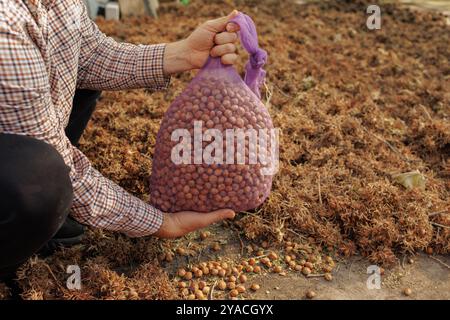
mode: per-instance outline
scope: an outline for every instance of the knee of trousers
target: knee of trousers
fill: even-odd
[[[70,170],[54,147],[42,141],[22,135],[0,134],[0,268],[5,268],[23,261],[40,249],[59,229],[68,215],[73,199],[73,190],[69,174]]]

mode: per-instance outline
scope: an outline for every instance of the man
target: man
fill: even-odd
[[[137,45],[118,43],[102,34],[88,17],[82,0],[0,0],[0,277],[10,276],[18,266],[42,247],[58,244],[73,244],[79,242],[84,229],[79,223],[124,233],[132,237],[152,235],[165,238],[177,237],[223,219],[235,217],[232,210],[221,210],[209,213],[184,212],[163,213],[130,194],[92,168],[88,160],[76,146],[94,108],[100,90],[118,90],[136,88],[162,89],[167,88],[171,74],[202,67],[209,55],[220,57],[224,64],[233,64],[237,57],[234,43],[237,39],[238,26],[228,22],[237,12],[202,24],[186,39],[175,43],[152,45]]]

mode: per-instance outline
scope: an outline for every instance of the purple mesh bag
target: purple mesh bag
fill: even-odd
[[[157,136],[152,173],[150,180],[151,204],[165,212],[175,212],[189,210],[203,212],[207,212],[223,208],[228,208],[238,211],[250,210],[261,205],[270,193],[276,161],[276,136],[270,116],[260,99],[260,86],[264,83],[265,72],[262,68],[267,58],[267,53],[259,48],[256,29],[252,19],[245,14],[239,13],[232,21],[240,26],[239,35],[243,46],[249,53],[250,57],[245,67],[246,72],[244,82],[233,67],[221,64],[220,58],[209,58],[207,62],[183,92],[173,102],[164,116]]]

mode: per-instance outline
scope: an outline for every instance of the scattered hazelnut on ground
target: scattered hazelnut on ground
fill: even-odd
[[[195,272],[195,276],[198,278],[199,278],[203,276],[203,274],[202,270],[198,270]]]
[[[244,293],[246,290],[244,286],[240,285],[238,285],[237,287],[236,285],[236,290],[240,293]]]
[[[314,291],[310,290],[309,289],[306,293],[306,297],[309,299],[314,299],[312,298],[316,297],[316,293]]]
[[[213,244],[212,249],[214,251],[220,251],[221,248],[220,247],[219,242],[218,244],[217,242]]]
[[[185,288],[184,287],[181,291],[181,295],[184,296],[188,296],[189,294],[189,289]]]
[[[200,238],[203,240],[207,239],[210,235],[210,232],[209,231],[205,231],[200,233]]]
[[[324,265],[323,270],[325,273],[330,273],[331,272],[333,268],[330,266],[325,266]]]
[[[231,290],[234,289],[235,289],[236,285],[235,282],[228,282],[227,284],[227,288]]]
[[[195,294],[189,294],[187,298],[189,299],[187,300],[195,300],[196,297]]]
[[[294,267],[295,271],[302,271],[303,267],[300,265],[298,264]]]
[[[199,289],[202,289],[207,286],[206,282],[204,281],[200,281],[198,284]]]
[[[278,255],[274,252],[270,252],[268,255],[268,257],[270,260],[274,260],[278,259]]]
[[[218,275],[219,271],[217,268],[214,268],[210,270],[210,273],[215,276]]]
[[[231,298],[232,297],[237,297],[239,293],[236,289],[232,289],[234,290],[231,290],[229,294]]]
[[[181,255],[185,255],[186,254],[186,250],[184,248],[178,247],[176,250],[177,254]]]
[[[199,289],[199,287],[198,283],[194,282],[196,281],[191,281],[189,287],[192,292],[194,292]]]
[[[226,271],[224,269],[220,269],[222,270],[219,270],[218,274],[221,278],[222,277],[226,276]]]
[[[191,280],[193,276],[192,272],[189,272],[189,271],[185,273],[184,278],[184,279],[189,280]]]
[[[217,287],[221,290],[225,290],[227,287],[227,285],[225,281],[221,280],[217,283]]]
[[[178,283],[178,287],[181,288],[186,288],[187,286],[187,284],[183,281],[179,281]]]
[[[307,267],[303,267],[302,272],[306,277],[308,275],[311,274],[311,269]]]
[[[198,290],[196,290],[195,293],[195,295],[197,299],[203,299],[204,297],[204,293],[202,291]]]
[[[210,287],[209,286],[205,286],[202,290],[202,291],[205,295],[209,294],[210,290]]]
[[[186,270],[184,268],[180,268],[177,273],[179,277],[184,277],[186,273]]]
[[[202,267],[202,269],[201,269],[204,275],[208,275],[210,271],[211,270],[207,267]]]
[[[261,273],[261,267],[259,266],[254,266],[253,271],[255,273]]]
[[[406,296],[410,296],[412,293],[412,289],[410,288],[406,288],[403,290],[403,294]]]
[[[249,273],[254,271],[254,267],[253,267],[250,265],[249,265],[245,267],[245,271]]]
[[[330,273],[326,273],[324,276],[324,279],[328,281],[332,281],[333,278],[331,274]]]
[[[282,270],[281,266],[277,265],[278,266],[274,266],[273,271],[273,272],[278,273],[280,273]]]
[[[172,262],[173,260],[173,254],[169,252],[169,254],[168,252],[165,256],[165,260],[168,262]]]
[[[247,280],[247,276],[243,274],[241,276],[240,274],[239,280],[241,283],[245,283]]]
[[[256,291],[260,289],[260,286],[257,284],[252,284],[250,288],[252,291]]]

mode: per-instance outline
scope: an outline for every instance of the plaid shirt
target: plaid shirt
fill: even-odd
[[[112,39],[105,36],[89,18],[82,0],[0,0],[0,132],[25,135],[44,141],[54,146],[71,169],[70,173],[74,194],[71,215],[80,222],[105,229],[122,232],[130,236],[142,236],[151,234],[158,230],[162,223],[162,213],[139,199],[133,196],[111,181],[107,179],[91,166],[89,161],[78,149],[71,145],[64,132],[67,125],[72,106],[72,101],[76,87],[99,90],[116,90],[147,87],[155,90],[166,88],[170,79],[163,74],[163,58],[165,45],[135,45],[116,42]]]

